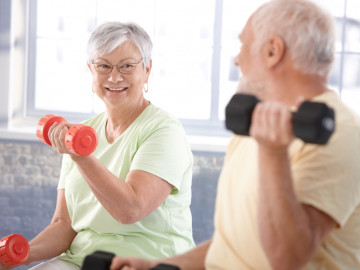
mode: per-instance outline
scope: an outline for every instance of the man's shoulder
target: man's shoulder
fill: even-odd
[[[313,100],[319,102],[323,102],[333,109],[335,113],[335,121],[336,127],[341,128],[349,128],[354,129],[360,132],[360,116],[355,112],[347,105],[343,102],[337,93],[333,91],[330,91],[318,96]]]

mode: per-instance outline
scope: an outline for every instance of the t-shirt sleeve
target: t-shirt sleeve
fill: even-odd
[[[359,134],[354,134],[355,129],[349,128],[338,127],[340,132],[334,133],[328,144],[324,146],[319,146],[308,144],[305,145],[294,163],[293,174],[295,188],[297,195],[301,202],[312,206],[332,217],[340,226],[344,226],[348,219],[360,202],[360,151]]]
[[[180,123],[173,121],[168,121],[155,128],[147,135],[145,139],[141,140],[140,145],[133,159],[130,170],[142,170],[158,176],[175,187],[172,192],[172,194],[177,193],[181,186],[181,182],[185,174],[191,174],[193,160],[190,148],[184,131]]]

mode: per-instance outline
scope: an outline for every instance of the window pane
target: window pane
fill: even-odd
[[[343,83],[343,88],[341,92],[341,97],[343,101],[359,114],[360,114],[360,109],[359,105],[360,95],[360,54],[356,55],[352,54],[353,55],[345,55],[344,60]]]
[[[153,57],[153,68],[149,83],[149,91],[148,98],[155,104],[165,109],[180,118],[203,119],[209,119],[210,114],[211,88],[211,73],[213,49],[213,28],[215,0],[187,0],[179,1],[155,0],[150,1],[138,0],[134,1],[102,0],[60,1],[38,0],[37,48],[36,59],[36,92],[35,109],[62,110],[78,112],[87,112],[103,110],[98,100],[94,105],[94,99],[91,89],[91,76],[86,64],[86,46],[88,38],[97,25],[107,21],[135,22],[144,28],[150,35],[154,44]]]
[[[180,118],[201,119],[209,119],[210,115],[211,93],[211,77],[213,42],[213,25],[215,10],[214,12],[215,1],[202,0],[192,1],[194,0],[178,1],[159,0],[157,2],[154,45],[153,68],[153,72],[150,84],[149,96],[154,103],[171,112]]]
[[[360,21],[348,18],[346,22],[346,30],[345,47],[345,51],[352,52],[360,52]]]
[[[347,51],[356,52],[360,52],[360,15],[359,11],[360,9],[360,1],[358,0],[348,0],[347,3],[347,7],[346,14],[347,18],[346,23],[346,29],[345,50]]]
[[[329,75],[328,80],[328,84],[329,88],[339,93],[340,85],[341,63],[341,55],[337,53],[335,56],[332,68]]]
[[[347,3],[346,16],[350,18],[354,19],[358,21],[360,21],[360,12],[359,14],[360,6],[360,1],[358,0],[347,0],[346,3]]]
[[[345,2],[344,0],[312,0],[315,4],[319,5],[319,6],[327,11],[331,14],[336,17],[342,17],[344,16]],[[356,1],[358,0],[354,0]]]
[[[98,25],[105,22],[112,21],[118,21],[126,23],[129,22],[133,22],[138,24],[145,29],[152,38],[154,35],[154,26],[156,19],[156,0],[130,0],[132,1],[124,0],[95,0],[97,4],[96,12],[91,15],[96,19]]]
[[[242,1],[232,0],[224,1],[223,11],[222,32],[222,49],[221,53],[220,84],[219,110],[218,115],[221,120],[225,120],[225,107],[233,94],[235,93],[238,79],[240,74],[239,68],[234,65],[234,57],[238,54],[240,47],[239,35],[241,32],[251,14],[261,5],[268,1],[264,0]]]
[[[80,0],[82,1],[72,1],[68,0],[58,1],[38,0],[37,23],[36,61],[35,96],[35,108],[44,110],[67,111],[90,113],[94,108],[91,86],[91,80],[90,73],[86,64],[86,43],[94,21],[87,15],[95,11],[94,1]],[[81,13],[77,12],[82,9]]]
[[[343,23],[343,19],[345,12],[345,1],[343,0],[313,0],[314,3],[318,5],[326,11],[330,13],[335,18],[336,34],[336,51],[339,52],[342,50],[342,43]]]
[[[37,43],[37,51],[42,53],[37,53],[36,78],[36,94],[35,107],[47,110],[71,111],[78,112],[85,112],[90,113],[92,110],[92,101],[91,80],[85,58],[78,57],[83,53],[83,46],[78,46],[75,44],[70,44],[66,40],[54,39],[39,39]]]

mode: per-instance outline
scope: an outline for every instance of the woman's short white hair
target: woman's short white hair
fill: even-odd
[[[110,53],[123,43],[123,42],[128,41],[132,42],[138,49],[142,55],[144,66],[145,67],[149,65],[151,57],[152,45],[151,39],[144,29],[134,23],[108,22],[102,24],[96,28],[89,39],[87,48],[88,60],[89,64],[96,57],[100,57],[109,53]]]
[[[331,68],[334,57],[335,47],[335,26],[333,17],[328,13],[313,3],[306,0],[272,0],[261,7],[252,15],[252,25],[255,38],[255,43],[253,48],[258,51],[261,45],[269,38],[274,35],[279,35],[284,40],[286,47],[290,52],[295,68],[307,74],[327,75]]]

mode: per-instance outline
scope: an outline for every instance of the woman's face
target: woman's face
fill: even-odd
[[[144,101],[143,91],[144,85],[148,80],[151,69],[151,65],[145,69],[143,63],[141,54],[135,45],[128,41],[126,41],[110,53],[94,59],[93,61],[97,66],[99,70],[103,70],[114,65],[110,73],[104,74],[98,72],[93,63],[89,65],[93,78],[93,90],[104,102],[107,108],[112,109],[118,108],[132,110],[138,106],[142,105]],[[127,68],[132,66],[134,68],[128,73],[121,73],[118,68],[120,68],[126,72]]]

